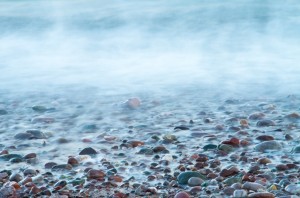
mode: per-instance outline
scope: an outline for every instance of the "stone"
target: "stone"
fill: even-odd
[[[37,157],[36,153],[30,153],[26,155],[25,154],[24,159],[29,159],[36,158]]]
[[[260,158],[260,160],[259,158],[257,162],[260,164],[264,164],[265,165],[269,163],[273,163],[272,162],[269,158]]]
[[[272,136],[266,135],[262,135],[260,136],[259,136],[255,139],[262,141],[269,141],[274,140],[274,137]]]
[[[188,172],[183,172],[178,175],[177,180],[179,184],[188,184],[188,180],[193,177],[197,177],[202,179],[204,180],[206,179],[204,175],[200,174],[199,172],[191,171],[186,171]]]
[[[218,149],[227,153],[229,153],[233,151],[234,149],[234,147],[228,144],[220,144],[218,147]]]
[[[68,164],[60,164],[58,165],[54,165],[51,169],[51,171],[60,171],[71,170],[73,168],[72,165]]]
[[[236,198],[242,198],[247,197],[247,193],[248,194],[246,190],[238,189],[233,192],[233,197]]]
[[[188,181],[188,185],[192,187],[195,186],[199,186],[204,182],[201,178],[197,177],[191,177]]]
[[[257,193],[252,193],[247,197],[252,198],[275,198],[275,195],[271,193],[267,192],[255,192]]]
[[[274,140],[270,141],[265,141],[255,146],[255,150],[260,152],[264,152],[270,150],[281,150],[282,148],[281,144],[278,142]]]
[[[286,191],[292,194],[296,194],[300,195],[300,184],[290,184],[285,187],[285,191]]]
[[[252,182],[245,182],[242,186],[243,189],[255,191],[257,192],[260,188],[261,189],[265,190],[265,187],[258,183]]]
[[[208,144],[204,146],[203,149],[203,150],[207,151],[208,150],[213,150],[217,149],[217,145],[213,144]]]
[[[235,175],[238,173],[239,173],[239,172],[238,168],[234,167],[230,167],[232,168],[226,169],[226,168],[221,170],[220,175],[220,176],[225,177],[227,177]]]
[[[264,118],[265,116],[265,114],[260,112],[256,112],[258,113],[254,113],[248,116],[250,117],[247,117],[251,120],[259,120]]]
[[[18,154],[3,154],[5,155],[0,155],[0,160],[7,161],[8,161],[14,158],[18,158],[23,159],[23,156]]]
[[[131,109],[136,109],[141,105],[141,101],[137,98],[131,98],[129,99],[125,102],[125,106]]]
[[[105,173],[103,171],[94,169],[92,169],[88,171],[87,174],[87,178],[90,179],[101,179],[105,177]]]
[[[275,126],[276,125],[274,121],[267,119],[263,119],[265,120],[261,120],[257,122],[256,126],[261,127],[266,127]]]
[[[9,180],[12,181],[18,182],[22,180],[23,178],[21,174],[17,173],[12,173],[14,174],[10,175]]]
[[[190,195],[187,193],[183,191],[179,192],[173,197],[176,198],[190,198]]]
[[[295,147],[294,147],[292,151],[292,153],[300,153],[300,145]]]
[[[81,155],[96,155],[97,154],[96,150],[92,149],[94,148],[88,147],[86,148],[85,148],[78,154]]]

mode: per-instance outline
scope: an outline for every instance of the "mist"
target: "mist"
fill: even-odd
[[[299,89],[300,19],[300,5],[296,0],[286,1],[216,1],[212,0],[190,1],[79,1],[4,1],[0,1],[0,89],[18,92],[23,91],[41,90],[52,92],[58,88],[71,87],[90,87],[111,93],[146,91],[167,91],[190,87],[208,92],[246,95],[259,94],[295,94]]]

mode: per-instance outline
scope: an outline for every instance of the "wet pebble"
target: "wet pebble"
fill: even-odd
[[[205,179],[205,177],[201,174],[198,172],[191,171],[187,171],[187,172],[180,173],[177,178],[178,183],[181,184],[188,184],[188,180],[193,177],[198,177],[202,179]]]
[[[239,190],[235,190],[233,193],[233,197],[236,198],[240,198],[247,197],[247,193],[248,194],[246,190],[241,190],[243,189]]]
[[[274,121],[267,119],[263,119],[265,120],[261,120],[257,122],[256,126],[260,127],[264,127],[275,126],[276,125]]]
[[[88,148],[84,148],[84,149],[80,151],[79,155],[93,155],[97,154],[97,151],[94,149],[90,147],[86,147]]]
[[[260,112],[256,112],[258,113],[254,113],[248,116],[250,117],[247,117],[251,120],[259,120],[264,118],[265,116],[265,114]]]
[[[201,178],[197,177],[191,177],[188,181],[188,185],[191,186],[199,186],[204,182]]]
[[[292,194],[296,194],[300,195],[300,184],[290,184],[285,187],[285,191],[286,191]]]
[[[125,102],[125,106],[131,109],[135,109],[139,107],[141,104],[141,103],[140,99],[136,98],[131,98],[129,99]]]
[[[282,148],[281,144],[279,142],[272,140],[274,141],[265,141],[255,146],[255,150],[260,152],[264,152],[270,150],[281,150]]]
[[[263,189],[264,191],[265,187],[258,183],[252,182],[245,182],[242,186],[243,190],[244,189],[255,191],[258,191],[259,189]]]
[[[255,139],[262,141],[269,141],[274,140],[274,137],[269,135],[262,135],[260,136],[259,136]]]
[[[92,169],[88,171],[87,174],[87,178],[90,179],[100,179],[104,178],[105,174],[103,171],[94,169]]]
[[[173,197],[176,198],[190,198],[190,195],[187,193],[183,191],[179,192]]]
[[[267,192],[255,192],[257,193],[252,193],[247,197],[252,198],[275,198],[274,194]]]

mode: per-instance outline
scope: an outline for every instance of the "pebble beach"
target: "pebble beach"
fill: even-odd
[[[67,96],[62,94],[27,94],[20,96],[14,94],[2,93],[0,105],[0,197],[109,197],[114,198],[147,197],[178,198],[201,197],[220,197],[295,198],[300,196],[299,169],[300,152],[299,135],[299,110],[300,98],[293,95],[274,98],[211,98],[207,100],[200,94],[195,93],[188,95],[180,92],[175,94],[155,94],[149,93],[102,95]]]

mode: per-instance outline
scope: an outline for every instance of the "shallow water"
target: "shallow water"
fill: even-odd
[[[204,90],[217,90],[246,95],[255,93],[274,94],[280,93],[287,94],[294,93],[299,88],[298,84],[300,41],[299,36],[300,6],[297,1],[232,1],[228,2],[212,1],[153,1],[149,2],[131,1],[60,1],[4,1],[0,1],[0,71],[1,89],[22,90],[49,90],[55,86],[91,86],[102,89],[130,92],[145,90],[171,89],[193,85]]]

